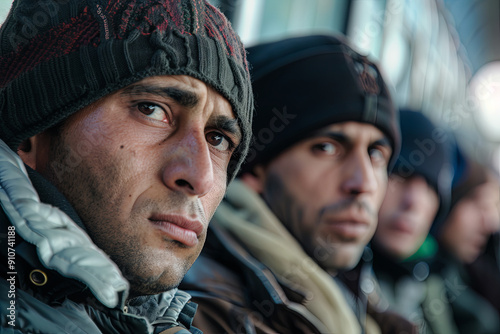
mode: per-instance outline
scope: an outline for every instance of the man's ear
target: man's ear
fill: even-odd
[[[257,165],[253,170],[252,172],[244,173],[240,178],[245,184],[247,186],[251,189],[260,194],[262,194],[264,190],[265,180],[265,175],[266,175],[264,167],[261,165]]]
[[[17,152],[20,157],[24,163],[33,169],[36,170],[37,152],[36,146],[37,140],[37,135],[34,136],[24,140],[19,146]]]

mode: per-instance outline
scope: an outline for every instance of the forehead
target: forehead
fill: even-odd
[[[484,198],[498,200],[498,199],[500,195],[500,185],[497,181],[493,180],[488,180],[488,181],[476,187],[473,191],[473,198]]]
[[[435,194],[438,195],[437,191],[427,180],[423,175],[415,173],[407,177],[400,176],[396,173],[390,174],[389,182],[391,182],[391,187],[398,186],[405,189],[412,187],[416,185],[420,186],[420,189],[427,191],[425,192],[431,191]]]

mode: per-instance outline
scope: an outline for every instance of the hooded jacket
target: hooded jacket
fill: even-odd
[[[0,140],[0,225],[2,233],[1,262],[0,301],[1,325],[0,332],[19,333],[137,333],[158,334],[169,329],[168,333],[201,333],[190,325],[197,307],[190,300],[189,294],[175,289],[153,296],[143,296],[127,301],[129,285],[114,262],[94,244],[83,228],[83,224],[69,203],[56,188],[36,172],[24,166],[22,160]]]

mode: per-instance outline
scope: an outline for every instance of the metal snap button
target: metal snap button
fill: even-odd
[[[46,274],[42,271],[38,269],[35,269],[30,272],[30,280],[34,285],[38,286],[42,286],[46,284],[48,280],[48,278]]]

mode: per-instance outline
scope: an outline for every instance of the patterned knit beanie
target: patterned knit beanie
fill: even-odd
[[[256,108],[253,124],[254,135],[248,156],[241,172],[251,172],[256,164],[265,164],[287,148],[308,136],[311,132],[334,123],[353,121],[371,124],[381,130],[390,141],[393,151],[389,165],[390,169],[398,154],[400,146],[400,136],[398,112],[394,105],[387,87],[380,72],[374,63],[354,51],[343,36],[314,35],[292,38],[258,45],[248,48],[248,58],[251,68]]]
[[[15,152],[22,141],[55,125],[74,113],[106,95],[147,77],[161,75],[188,75],[204,82],[212,87],[229,101],[237,118],[243,134],[242,143],[234,154],[228,170],[228,182],[232,179],[245,157],[251,135],[251,122],[253,107],[253,100],[245,50],[226,18],[215,8],[203,0],[15,0],[9,15],[0,30],[0,136]]]

